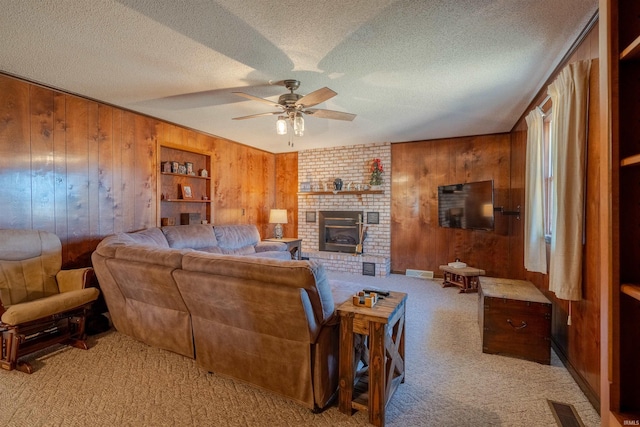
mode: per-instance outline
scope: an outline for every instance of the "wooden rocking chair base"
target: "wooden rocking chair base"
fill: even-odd
[[[25,373],[30,374],[33,372],[33,368],[31,364],[27,362],[21,361],[17,361],[15,369],[17,370]]]
[[[88,305],[62,315],[57,315],[18,326],[3,325],[3,329],[0,329],[0,369],[11,370],[15,369],[30,374],[34,371],[31,364],[19,359],[24,356],[43,349],[55,344],[67,345],[84,350],[88,350],[88,345],[86,341],[85,323]]]

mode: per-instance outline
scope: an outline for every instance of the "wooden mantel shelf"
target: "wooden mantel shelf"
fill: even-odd
[[[333,190],[331,191],[306,191],[296,193],[299,195],[352,195],[373,194],[384,194],[384,190],[357,190],[353,191],[349,190]]]

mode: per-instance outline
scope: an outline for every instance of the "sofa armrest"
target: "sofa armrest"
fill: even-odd
[[[92,266],[83,268],[68,270],[60,270],[56,275],[59,292],[62,293],[75,290],[83,289],[87,287],[94,273]]]
[[[287,251],[287,244],[282,242],[260,241],[255,246],[255,252],[278,251]]]

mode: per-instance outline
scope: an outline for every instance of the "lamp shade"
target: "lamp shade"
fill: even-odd
[[[269,223],[281,224],[285,224],[288,222],[287,219],[287,210],[285,209],[270,209]]]

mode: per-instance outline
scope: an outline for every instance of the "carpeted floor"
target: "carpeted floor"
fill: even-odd
[[[336,404],[319,414],[265,391],[203,371],[191,360],[173,353],[149,347],[112,330],[90,338],[90,351],[66,347],[40,353],[30,358],[36,370],[31,376],[16,371],[0,372],[0,426],[335,426],[368,426],[367,412],[361,411],[350,417],[338,411]],[[557,426],[546,399],[574,405],[586,427],[600,425],[600,418],[556,356],[552,354],[552,366],[500,356],[483,354],[477,320],[477,294],[458,294],[457,288],[441,288],[440,282],[395,275],[385,279],[345,274],[329,273],[332,278],[402,291],[409,293],[406,323],[406,379],[387,406],[386,426]]]

